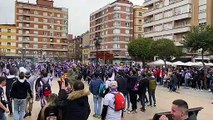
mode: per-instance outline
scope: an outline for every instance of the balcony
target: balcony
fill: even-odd
[[[160,0],[145,0],[143,4],[144,7],[148,6],[155,3],[156,2]]]
[[[180,0],[182,1],[179,0],[178,1],[172,4],[167,5],[169,6],[164,6],[158,9],[149,10],[143,13],[144,18],[145,17],[158,13],[163,12],[167,10],[175,8],[181,6],[188,4],[191,4],[192,2],[192,0]],[[150,0],[153,1],[160,1],[158,0]]]
[[[189,26],[185,26],[179,27],[181,26],[177,27],[176,27],[172,29],[168,30],[158,31],[150,32],[146,32],[144,33],[144,37],[152,37],[165,35],[170,34],[180,33],[184,33],[190,31],[191,27]]]
[[[174,15],[170,17],[166,18],[163,17],[162,19],[154,21],[152,21],[148,23],[149,22],[145,23],[145,21],[143,26],[144,28],[147,27],[154,26],[155,25],[169,22],[183,19],[190,18],[191,18],[192,14],[193,13],[182,13],[184,14]]]

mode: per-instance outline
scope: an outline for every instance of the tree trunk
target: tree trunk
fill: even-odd
[[[164,63],[165,69],[167,68],[166,63],[166,59],[163,59]]]
[[[202,61],[204,73],[204,79],[203,77],[204,81],[204,89],[207,89],[207,80],[206,75],[207,77],[207,71],[206,66],[204,62],[204,50],[202,49],[201,53],[202,57]]]

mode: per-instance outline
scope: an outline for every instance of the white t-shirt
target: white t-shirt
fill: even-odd
[[[103,104],[107,106],[108,106],[107,114],[105,120],[121,120],[121,118],[122,110],[118,111],[116,111],[113,109],[115,106],[114,102],[115,100],[115,95],[111,93],[109,93],[105,95]]]

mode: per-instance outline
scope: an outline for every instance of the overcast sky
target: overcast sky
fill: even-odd
[[[106,5],[116,0],[54,0],[54,6],[61,7],[65,7],[69,9],[69,33],[73,34],[74,35],[80,35],[86,31],[89,30],[89,19],[90,13],[91,13]],[[0,0],[0,23],[7,24],[11,23],[15,23],[15,16],[14,12],[15,12],[14,8],[15,4],[15,0]],[[142,5],[142,4],[144,0],[129,0],[135,5]],[[17,0],[26,2],[28,1],[31,3],[35,3],[36,0]]]

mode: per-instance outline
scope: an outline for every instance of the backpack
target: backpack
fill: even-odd
[[[114,110],[117,111],[119,111],[125,109],[125,99],[123,95],[119,92],[117,93],[113,93],[115,97],[115,103],[114,101],[115,106]]]
[[[51,95],[52,91],[51,92],[51,87],[49,83],[49,78],[47,82],[44,82],[42,79],[41,81],[43,85],[42,88],[42,92],[43,96],[46,96],[47,97]]]
[[[104,83],[102,82],[99,87],[99,95],[100,97],[104,97],[105,95],[105,91],[106,89]]]
[[[157,85],[156,86],[156,81],[154,80],[150,80],[149,83],[149,90],[155,90]]]

